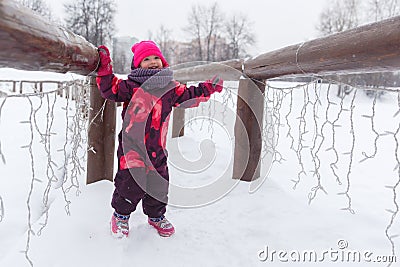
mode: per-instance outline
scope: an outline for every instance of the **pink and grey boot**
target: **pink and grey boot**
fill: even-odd
[[[111,232],[113,236],[119,238],[128,237],[129,233],[129,215],[121,215],[115,212],[114,212],[112,216],[110,224],[111,226]]]
[[[158,218],[148,218],[148,223],[156,229],[160,236],[165,237],[169,237],[175,233],[175,231],[174,226],[164,217],[166,216],[162,216]]]

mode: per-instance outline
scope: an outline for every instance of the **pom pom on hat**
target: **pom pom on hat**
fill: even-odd
[[[136,68],[139,66],[143,59],[149,56],[154,55],[160,57],[161,60],[164,68],[170,66],[162,54],[161,50],[158,47],[153,41],[147,40],[149,41],[142,41],[133,45],[131,49],[134,55],[133,62],[134,67]]]

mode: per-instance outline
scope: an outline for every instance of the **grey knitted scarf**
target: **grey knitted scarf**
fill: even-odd
[[[173,72],[170,68],[156,69],[149,69],[137,68],[132,70],[128,77],[129,79],[134,81],[138,83],[145,89],[160,89],[166,87],[173,79]]]

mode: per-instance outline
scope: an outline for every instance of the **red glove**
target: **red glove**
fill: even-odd
[[[221,92],[223,88],[223,80],[219,77],[216,75],[210,80],[205,81],[206,86],[211,90],[209,91],[216,92]]]
[[[100,63],[97,71],[97,75],[99,76],[103,76],[108,75],[113,73],[112,62],[110,55],[109,49],[106,46],[102,45],[98,47],[98,51],[100,60]]]

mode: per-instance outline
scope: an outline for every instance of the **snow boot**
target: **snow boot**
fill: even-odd
[[[168,237],[174,234],[175,232],[174,226],[164,217],[166,216],[162,216],[158,218],[148,218],[148,223],[155,228],[160,236],[164,237]]]
[[[128,237],[129,233],[129,215],[121,215],[115,212],[114,212],[111,219],[111,232],[113,236],[117,238],[121,238]]]

